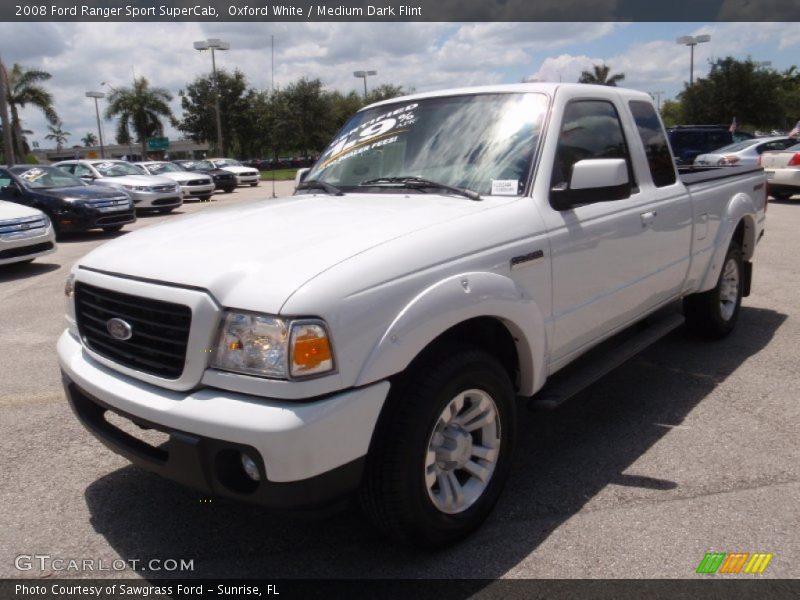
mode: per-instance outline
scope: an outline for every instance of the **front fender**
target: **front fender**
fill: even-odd
[[[431,286],[423,291],[404,307],[386,330],[370,353],[357,379],[357,385],[363,385],[388,377],[404,370],[417,355],[441,334],[459,323],[478,317],[492,317],[498,319],[508,330],[515,341],[520,362],[520,395],[531,395],[544,384],[545,331],[544,320],[538,307],[513,280],[505,276],[489,272],[469,272],[450,277]]]
[[[756,216],[758,210],[754,201],[750,196],[744,193],[739,193],[732,198],[727,206],[716,235],[715,248],[711,259],[708,265],[700,287],[700,291],[706,291],[715,287],[719,278],[725,257],[736,229],[740,222],[744,222],[744,233],[743,248],[744,260],[751,260],[754,252],[757,239],[757,227]]]

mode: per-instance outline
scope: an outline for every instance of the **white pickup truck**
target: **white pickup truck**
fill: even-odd
[[[647,94],[622,89],[575,84],[519,84],[419,94],[367,106],[350,119],[290,198],[218,209],[138,231],[94,250],[75,266],[66,286],[68,327],[57,345],[67,396],[79,419],[106,445],[142,467],[205,492],[281,508],[315,508],[356,492],[369,518],[388,535],[421,546],[442,546],[462,538],[481,523],[497,499],[509,472],[519,402],[552,408],[685,319],[671,307],[681,299],[687,325],[704,336],[719,337],[731,332],[750,285],[752,259],[765,222],[766,182],[761,168],[724,167],[677,173],[661,122]],[[167,434],[157,447],[122,423],[126,421]],[[600,357],[587,352],[604,341]]]

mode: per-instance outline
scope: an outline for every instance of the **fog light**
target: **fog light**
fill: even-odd
[[[260,474],[257,463],[249,456],[243,453],[241,455],[241,462],[244,470],[248,477],[254,481],[260,481]]]

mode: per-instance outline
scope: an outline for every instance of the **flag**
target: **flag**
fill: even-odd
[[[733,134],[736,131],[737,127],[736,117],[733,117],[732,123],[731,124],[729,128],[729,132]]]
[[[791,138],[795,138],[799,136],[800,136],[800,119],[795,125],[793,129],[789,132],[788,136]]]

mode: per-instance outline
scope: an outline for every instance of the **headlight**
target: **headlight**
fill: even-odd
[[[279,318],[260,314],[228,311],[224,316],[218,335],[216,347],[211,362],[211,368],[271,378],[300,378],[325,373],[334,370],[333,356],[327,330],[322,322],[305,320],[292,322]]]
[[[65,296],[69,299],[73,298],[75,286],[75,274],[71,273],[67,278],[65,285],[64,292]]]

